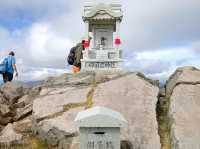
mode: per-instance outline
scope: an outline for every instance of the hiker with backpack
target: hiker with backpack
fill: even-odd
[[[83,56],[82,51],[85,50],[86,47],[88,47],[91,39],[91,38],[90,36],[89,41],[86,45],[86,41],[84,40],[81,41],[81,43],[79,43],[74,47],[72,47],[68,56],[67,61],[68,59],[68,64],[71,65],[72,65],[72,71],[73,73],[77,73],[80,72],[81,68],[81,60]]]
[[[13,80],[13,76],[14,72],[16,72],[16,76],[18,76],[18,73],[16,65],[15,53],[12,51],[11,51],[8,56],[4,58],[0,64],[0,74],[4,75],[3,76],[3,79],[4,83],[9,82],[7,81],[11,82]]]

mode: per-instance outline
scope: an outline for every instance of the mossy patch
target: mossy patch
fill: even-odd
[[[158,131],[160,138],[161,145],[161,149],[171,149],[170,130],[171,132],[170,120],[168,116],[169,108],[170,104],[170,100],[167,98],[163,97],[159,97],[158,100],[157,107],[156,111],[157,109],[157,115],[158,127]]]
[[[48,144],[44,141],[43,141],[40,139],[34,136],[26,136],[23,140],[23,142],[18,144],[1,144],[0,147],[2,149],[48,149]]]
[[[97,86],[97,84],[95,78],[94,79],[91,85],[91,88],[87,94],[86,99],[85,101],[77,103],[69,103],[65,105],[63,105],[63,110],[59,112],[55,113],[51,115],[50,115],[37,119],[37,123],[38,122],[42,121],[46,119],[51,119],[62,115],[63,113],[72,109],[78,108],[82,107],[86,109],[91,108],[93,105],[93,98],[95,90]]]

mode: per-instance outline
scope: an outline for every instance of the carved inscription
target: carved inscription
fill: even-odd
[[[87,145],[87,149],[114,149],[114,146],[112,142],[110,141],[88,141]]]
[[[93,68],[117,68],[117,63],[115,62],[88,62],[90,63],[86,63],[86,67]]]
[[[114,143],[112,139],[114,138],[109,134],[104,134],[96,133],[94,134],[90,134],[88,135],[88,139],[86,143],[86,149],[115,149]]]

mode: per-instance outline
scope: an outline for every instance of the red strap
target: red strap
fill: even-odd
[[[88,48],[90,45],[90,41],[87,41],[87,39],[84,43],[84,48]]]
[[[115,44],[118,45],[122,44],[121,43],[121,42],[120,38],[116,38],[115,40]]]

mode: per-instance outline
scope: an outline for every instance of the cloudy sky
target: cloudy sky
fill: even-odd
[[[120,0],[123,6],[124,16],[121,28],[121,37],[123,42],[124,58],[124,69],[128,69],[134,71],[140,71],[153,78],[164,80],[178,67],[188,65],[200,67],[200,0]],[[20,74],[19,80],[35,80],[42,79],[50,75],[57,75],[70,70],[66,63],[66,56],[71,47],[80,39],[84,32],[84,25],[82,21],[82,8],[85,1],[83,0],[0,0],[0,55],[1,57],[7,54],[9,50],[15,50]],[[104,0],[98,0],[98,2],[104,2]],[[111,0],[106,0],[106,2],[111,2]]]

